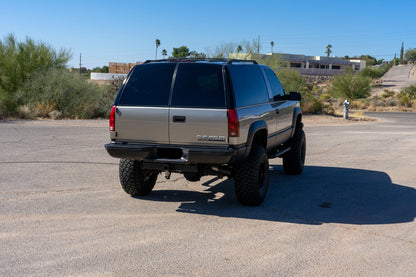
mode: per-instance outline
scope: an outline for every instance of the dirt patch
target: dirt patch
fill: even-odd
[[[310,126],[324,126],[343,125],[347,125],[365,123],[376,121],[376,119],[366,116],[362,115],[362,113],[358,112],[356,113],[351,113],[348,120],[345,119],[344,120],[342,116],[334,115],[304,115],[303,117],[303,121],[305,125]]]
[[[18,119],[0,120],[0,125],[1,123],[6,124],[17,124],[37,126],[71,126],[92,127],[104,127],[102,128],[108,127],[108,120],[104,119],[86,120],[56,120],[37,118],[39,119]]]
[[[410,77],[412,78],[416,78],[416,66],[414,65],[410,71]]]

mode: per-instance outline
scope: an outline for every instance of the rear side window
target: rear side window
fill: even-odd
[[[119,101],[118,105],[139,106],[168,106],[171,86],[173,73],[175,69],[176,63],[156,63],[154,64],[147,64],[136,66],[130,77],[125,85]]]
[[[264,69],[272,91],[273,97],[278,96],[284,96],[285,94],[283,87],[275,74],[271,69],[267,68]]]
[[[223,81],[222,66],[217,64],[195,63],[183,63],[179,65],[176,75],[175,83],[173,91],[171,106],[174,107],[191,107],[214,108],[225,108],[226,106],[225,95]]]
[[[265,82],[263,75],[259,66],[253,65],[232,65],[228,67],[232,81],[232,85],[235,97],[235,101],[236,107],[241,107],[268,102],[269,102],[269,98]]]

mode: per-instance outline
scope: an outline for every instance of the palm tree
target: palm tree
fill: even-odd
[[[155,59],[157,59],[157,50],[161,43],[159,39],[156,39],[155,44],[156,42],[156,50]]]
[[[168,50],[164,49],[162,51],[162,56],[165,58],[167,55],[167,51]]]
[[[275,45],[273,41],[271,41],[270,45],[271,43],[271,53],[273,53],[273,49],[274,45]]]
[[[241,45],[238,45],[237,49],[237,53],[240,53],[243,49]]]
[[[325,52],[327,55],[328,58],[332,52],[331,47],[332,49],[332,45],[330,44],[329,43],[326,47],[326,51]]]

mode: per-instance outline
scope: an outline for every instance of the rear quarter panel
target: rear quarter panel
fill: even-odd
[[[272,134],[272,133],[276,132],[276,123],[275,119],[276,115],[275,109],[272,106],[270,102],[262,104],[240,108],[237,109],[237,113],[240,121],[240,136],[236,138],[230,138],[230,144],[237,145],[247,144],[249,134],[250,126],[255,122],[262,120],[266,122],[268,130],[267,129],[268,134]],[[269,148],[269,142],[268,145]]]

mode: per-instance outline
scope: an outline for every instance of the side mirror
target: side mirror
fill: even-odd
[[[290,94],[289,99],[295,101],[301,101],[301,97],[302,98],[300,93],[296,92],[290,92]]]

